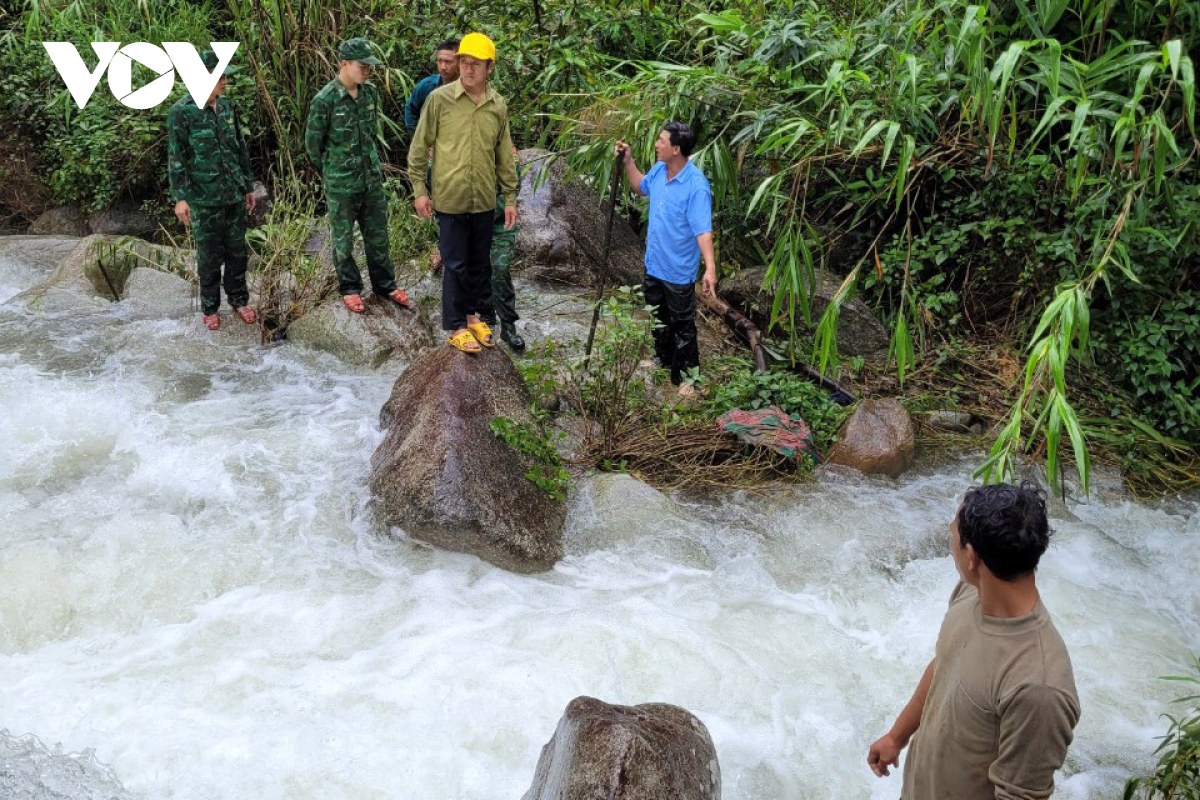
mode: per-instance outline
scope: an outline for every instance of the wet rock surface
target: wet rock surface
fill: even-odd
[[[842,427],[838,440],[830,450],[828,462],[857,469],[865,474],[883,474],[896,478],[912,465],[915,454],[915,433],[910,415],[897,399],[864,400]]]
[[[522,379],[505,352],[491,348],[472,357],[445,344],[418,357],[398,379],[380,417],[387,434],[372,457],[370,485],[382,523],[400,528],[411,537],[448,550],[470,553],[513,572],[528,573],[549,570],[562,555],[561,537],[566,516],[566,503],[555,500],[524,477],[534,462],[493,435],[488,425],[497,416],[531,424],[529,396]]]
[[[578,697],[570,702],[550,741],[543,748],[532,784],[521,800],[719,800],[721,793],[720,769],[712,739],[703,723],[684,708],[663,703],[651,703],[634,706],[613,705],[591,697]]]
[[[394,358],[406,362],[436,345],[431,325],[419,304],[416,311],[402,308],[388,299],[367,293],[364,297],[365,313],[355,314],[347,310],[340,295],[330,297],[288,327],[286,336],[290,342],[307,346],[330,353],[350,364],[378,367]]]

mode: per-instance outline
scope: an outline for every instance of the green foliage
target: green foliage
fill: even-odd
[[[167,104],[150,111],[131,110],[117,102],[102,79],[83,110],[78,109],[41,44],[42,40],[74,42],[89,67],[95,58],[87,44],[93,41],[176,41],[209,42],[216,16],[208,2],[166,1],[152,4],[130,0],[105,4],[53,3],[43,0],[29,0],[20,26],[0,32],[0,68],[6,76],[5,90],[0,96],[0,117],[13,122],[22,140],[36,145],[29,156],[38,162],[55,204],[76,204],[87,210],[103,209],[121,194],[141,199],[160,193],[165,183]],[[135,63],[134,86],[153,77]],[[169,104],[187,92],[178,80]]]
[[[817,446],[823,451],[831,446],[848,412],[831,401],[827,392],[809,380],[789,371],[776,369],[765,372],[754,371],[752,363],[743,359],[733,359],[727,363],[733,370],[723,373],[720,380],[712,382],[715,387],[705,404],[705,415],[713,419],[735,408],[753,410],[777,406],[790,416],[802,418],[813,432]]]
[[[1155,753],[1160,756],[1154,771],[1150,776],[1134,778],[1127,782],[1124,793],[1124,800],[1200,800],[1200,694],[1192,694],[1176,700],[1180,704],[1190,704],[1190,708],[1179,716],[1165,715],[1170,723],[1168,729]],[[1195,674],[1188,676],[1171,676],[1163,679],[1200,686],[1200,659],[1194,659],[1193,669]]]
[[[505,417],[494,417],[488,425],[493,434],[514,449],[533,458],[536,463],[525,473],[524,477],[555,500],[564,500],[572,485],[570,476],[563,464],[562,458],[552,444],[534,427],[526,423],[519,423]]]

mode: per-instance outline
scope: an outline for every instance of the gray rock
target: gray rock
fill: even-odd
[[[925,419],[925,424],[932,430],[943,432],[963,434],[969,434],[973,432],[972,427],[973,417],[970,413],[945,410],[926,412]]]
[[[608,200],[576,178],[568,178],[566,162],[543,150],[530,149],[519,152],[520,161],[528,166],[522,178],[519,195],[520,222],[516,246],[516,259],[525,266],[527,277],[579,286],[597,285],[600,281],[608,216]],[[619,215],[614,222],[607,272],[606,286],[641,285],[644,268],[644,248],[640,238]]]
[[[843,426],[839,434],[839,439],[830,450],[828,462],[857,469],[865,474],[884,474],[896,478],[911,466],[915,453],[915,437],[911,417],[898,400],[890,399],[863,401]]]
[[[41,215],[30,225],[29,234],[81,237],[88,235],[90,231],[87,219],[83,213],[77,208],[72,206],[62,206],[45,212]]]
[[[176,275],[145,267],[134,268],[126,280],[122,301],[145,316],[157,318],[186,316],[191,313],[200,314],[193,307],[195,288],[192,282]]]
[[[471,553],[507,570],[524,573],[549,570],[562,555],[561,537],[566,515],[566,503],[555,500],[524,477],[534,459],[516,452],[490,432],[490,420],[500,415],[516,422],[532,423],[527,389],[507,354],[497,347],[472,356],[445,345],[418,357],[398,379],[380,417],[388,433],[372,457],[370,484],[382,522],[402,529],[412,537],[451,551]]]
[[[287,327],[287,340],[330,353],[350,364],[378,367],[393,358],[407,361],[434,346],[435,342],[429,323],[419,305],[416,311],[402,309],[390,300],[372,295],[364,295],[365,314],[353,314],[346,309],[340,296],[334,295]]]
[[[685,709],[660,702],[631,706],[612,705],[591,697],[579,697],[570,702],[550,741],[543,748],[531,787],[522,800],[720,800],[721,776],[714,745],[704,724]]]
[[[260,181],[254,181],[253,192],[255,199],[255,208],[247,214],[248,227],[257,227],[263,224],[272,211],[273,205],[273,200],[267,187]]]
[[[872,356],[886,354],[890,340],[889,334],[868,306],[856,297],[842,304],[838,322],[838,347],[841,354],[848,356]],[[766,331],[774,296],[774,292],[762,289],[767,267],[754,267],[721,281],[718,291],[724,299]],[[811,320],[816,324],[841,285],[840,278],[826,276],[817,287],[810,301]],[[804,330],[804,324],[797,308],[797,324]]]
[[[73,251],[80,241],[79,237],[69,236],[39,235],[14,235],[0,237],[0,260],[6,260],[25,265],[51,273],[65,257]]]
[[[151,234],[159,227],[154,219],[133,205],[120,204],[90,216],[87,222],[92,234],[113,235],[119,236],[124,235],[143,237]]]
[[[68,310],[74,302],[81,308],[95,307],[97,301],[112,302],[125,297],[125,285],[131,274],[140,267],[186,277],[193,271],[189,263],[190,254],[129,237],[93,235],[76,241],[75,245],[67,255],[61,259],[51,275],[44,281],[18,295],[14,300],[32,311]]]

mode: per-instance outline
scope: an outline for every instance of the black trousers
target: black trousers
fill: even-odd
[[[653,331],[655,354],[663,366],[670,369],[672,383],[679,386],[687,370],[699,367],[699,356],[697,332],[695,323],[696,307],[695,284],[673,284],[648,275],[644,275],[644,295],[647,304],[654,307],[654,315],[660,324]]]
[[[437,212],[439,228],[439,249],[443,265],[442,308],[442,328],[451,332],[466,327],[467,316],[485,313],[491,310],[491,263],[490,256],[494,211],[490,209],[484,212],[455,214]]]

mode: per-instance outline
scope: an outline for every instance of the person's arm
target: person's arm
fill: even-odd
[[[869,747],[868,764],[876,776],[882,777],[890,775],[889,766],[899,766],[899,753],[907,746],[913,735],[919,728],[922,714],[936,667],[936,657],[927,666],[912,696],[889,731]]]
[[[175,202],[174,213],[181,223],[186,224],[190,223],[189,186],[188,166],[190,159],[190,146],[187,121],[183,110],[177,106],[172,106],[168,118],[168,169],[170,196]]]
[[[405,105],[403,114],[405,127],[410,134],[415,132],[420,119],[422,108],[431,90],[426,78],[416,84]]]
[[[505,109],[502,122],[501,133],[498,139],[495,152],[496,166],[499,186],[504,198],[504,226],[506,230],[510,229],[517,223],[517,199],[518,189],[516,163],[507,114]]]
[[[240,118],[234,106],[232,113],[235,140],[237,144],[239,165],[242,175],[242,189],[245,205],[248,211],[253,211],[256,203],[254,192],[254,185],[248,149]]]
[[[424,219],[432,218],[433,210],[426,179],[430,156],[430,150],[436,141],[438,131],[439,97],[431,95],[421,113],[408,153],[408,176],[413,189],[415,210]]]
[[[309,158],[319,171],[322,170],[323,153],[325,149],[329,124],[329,104],[318,95],[310,104],[305,134],[305,147]]]
[[[710,298],[715,298],[717,277],[712,231],[697,236],[697,240],[705,267],[702,279],[702,289]]]
[[[1054,687],[1043,685],[1021,686],[1000,709],[998,756],[989,768],[988,777],[994,788],[996,800],[1043,800],[1053,793],[1053,778],[1055,771],[1062,767],[1080,714],[1078,704],[1074,697]]]
[[[623,155],[621,162],[623,166],[626,179],[634,190],[641,196],[647,196],[641,187],[643,181],[645,176],[636,166],[632,158],[631,150],[629,145],[623,141],[617,140],[615,148],[615,154],[619,155]]]

